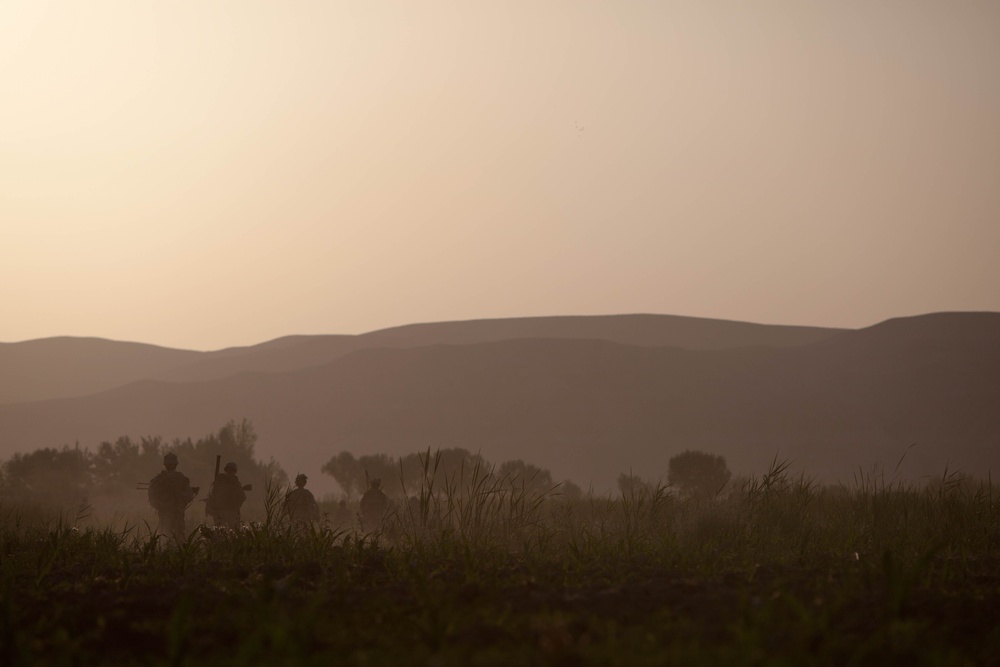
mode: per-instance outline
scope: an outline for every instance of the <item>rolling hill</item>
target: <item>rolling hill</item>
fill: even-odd
[[[83,397],[0,405],[0,458],[17,451],[77,442],[87,447],[123,435],[197,436],[213,431],[230,419],[250,418],[260,435],[258,456],[273,456],[290,471],[314,472],[336,452],[404,454],[418,449],[459,446],[481,452],[493,462],[521,457],[600,491],[612,487],[618,474],[630,469],[646,478],[663,476],[670,457],[690,447],[724,455],[736,473],[761,472],[775,455],[793,460],[795,468],[825,480],[850,480],[854,473],[881,462],[890,478],[898,459],[907,454],[898,473],[908,478],[942,475],[946,467],[982,474],[1000,465],[1000,313],[943,313],[891,320],[862,330],[801,332],[780,344],[740,346],[736,335],[694,348],[651,344],[652,334],[630,332],[623,319],[602,332],[619,340],[570,334],[571,318],[551,318],[554,329],[539,328],[540,337],[523,337],[532,327],[488,328],[481,324],[425,325],[380,333],[385,346],[356,344],[363,336],[284,339],[234,354],[256,360],[221,378],[194,380],[145,380]],[[185,360],[160,374],[204,372],[204,357]],[[318,492],[333,485],[314,473]]]
[[[536,338],[599,339],[644,346],[676,346],[694,349],[718,349],[759,345],[783,346],[813,343],[839,333],[838,329],[768,325],[663,315],[624,315],[616,316],[522,318],[407,325],[358,335],[288,336],[249,347],[229,348],[209,353],[90,338],[54,338],[14,343],[0,343],[0,404],[88,395],[147,378],[183,382],[222,378],[246,372],[283,372],[327,363],[357,350],[374,347],[418,347],[437,344],[465,344],[529,337]]]
[[[13,343],[0,343],[0,404],[32,401],[69,396],[81,396],[116,387],[187,364],[200,357],[201,353],[136,343],[112,341],[96,338],[56,337]]]

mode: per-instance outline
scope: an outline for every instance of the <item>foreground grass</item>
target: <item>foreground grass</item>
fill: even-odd
[[[77,529],[73,520],[28,522],[13,511],[0,518],[0,665],[257,664],[280,665],[374,664],[497,665],[524,664],[824,664],[986,665],[1000,663],[1000,499],[989,484],[967,484],[946,478],[932,488],[908,488],[861,476],[852,489],[822,489],[788,477],[778,463],[765,477],[750,480],[724,500],[681,501],[662,487],[642,487],[626,496],[570,502],[530,495],[514,481],[481,479],[437,493],[423,489],[419,509],[394,512],[375,534],[327,529],[293,530],[276,515],[237,534],[195,531],[184,545],[170,545],[137,525]]]

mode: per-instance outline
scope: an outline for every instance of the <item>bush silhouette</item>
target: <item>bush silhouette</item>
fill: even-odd
[[[688,450],[671,458],[668,467],[668,483],[678,489],[681,494],[691,497],[707,498],[717,495],[729,481],[731,476],[724,457],[720,455],[714,455],[698,451]]]

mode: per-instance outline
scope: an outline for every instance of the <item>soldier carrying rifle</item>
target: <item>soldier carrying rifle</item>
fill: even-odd
[[[151,506],[156,510],[159,519],[158,532],[167,535],[179,543],[186,538],[185,520],[184,515],[186,509],[199,491],[199,487],[192,487],[188,478],[176,469],[178,465],[178,457],[172,451],[163,456],[164,469],[148,483],[148,499]]]
[[[213,517],[215,526],[224,526],[236,530],[240,525],[240,510],[246,499],[246,491],[251,490],[251,485],[242,485],[236,474],[237,466],[235,462],[227,462],[223,474],[218,474],[216,467],[216,475],[207,499],[206,508],[206,514]]]

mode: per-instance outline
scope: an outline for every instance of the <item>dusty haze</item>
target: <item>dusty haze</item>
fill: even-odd
[[[15,341],[59,335],[94,336],[202,350],[254,343],[292,333],[358,333],[400,323],[529,315],[658,312],[784,324],[859,327],[895,316],[943,310],[1000,310],[995,259],[1000,246],[1000,4],[994,0],[837,2],[540,2],[91,2],[7,0],[0,13],[0,341]]]
[[[986,478],[1000,467],[1000,313],[942,313],[887,321],[859,330],[767,326],[669,316],[572,317],[442,323],[399,327],[359,336],[292,336],[250,347],[210,352],[183,351],[95,339],[58,338],[0,345],[0,461],[20,452],[62,445],[92,449],[123,436],[202,437],[231,420],[250,419],[260,437],[255,454],[265,461],[273,457],[288,471],[311,474],[310,486],[320,493],[335,490],[332,478],[318,471],[340,451],[397,456],[450,447],[468,448],[495,462],[524,459],[601,493],[614,488],[618,474],[631,470],[652,480],[665,474],[670,458],[690,447],[724,456],[735,474],[762,474],[777,455],[816,480],[847,483],[880,465],[893,478],[927,482],[947,472]]]

